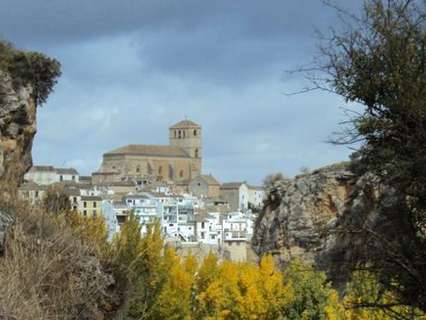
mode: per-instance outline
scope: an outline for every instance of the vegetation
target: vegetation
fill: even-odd
[[[153,225],[145,237],[140,236],[140,225],[136,218],[132,217],[113,241],[112,246],[123,266],[128,266],[127,270],[123,270],[133,285],[129,297],[129,307],[125,319],[287,319],[291,320],[314,319],[350,319],[354,320],[369,319],[393,319],[392,315],[366,305],[361,307],[357,302],[365,301],[379,290],[374,277],[357,275],[352,283],[348,285],[344,299],[340,298],[338,293],[328,284],[324,273],[318,272],[298,261],[294,261],[282,273],[277,268],[271,255],[263,256],[258,265],[245,262],[218,261],[217,257],[211,253],[202,261],[198,262],[194,256],[190,255],[185,258],[179,257],[172,248],[164,248],[158,225]],[[412,308],[395,308],[401,314],[420,316],[414,312]],[[394,301],[393,296],[387,293],[386,298],[390,304]]]
[[[37,105],[45,103],[48,96],[52,91],[54,86],[57,82],[57,78],[61,75],[60,67],[60,63],[56,60],[48,57],[43,54],[35,52],[27,52],[15,49],[11,44],[0,41],[0,70],[10,75],[14,84],[15,88],[27,85],[31,85],[33,89],[33,96]]]
[[[362,221],[358,224],[349,223],[346,227],[358,241],[351,242],[351,251],[355,253],[344,268],[368,270],[380,280],[378,284],[381,288],[369,303],[383,309],[392,309],[395,304],[412,306],[426,310],[426,207],[426,54],[426,2],[413,0],[370,0],[365,2],[363,13],[359,18],[337,7],[345,21],[343,30],[333,30],[330,37],[324,37],[318,65],[321,75],[314,71],[313,79],[315,87],[334,92],[361,107],[360,111],[353,111],[341,135],[337,139],[337,143],[360,143],[361,147],[353,156],[353,170],[360,176],[369,177],[372,190],[383,191],[376,200],[378,217],[373,220]],[[394,304],[384,303],[384,292],[393,292]],[[374,191],[369,194],[374,197]]]
[[[46,194],[43,199],[43,209],[47,212],[58,214],[65,213],[69,211],[71,207],[71,202],[68,196],[61,187],[57,186],[47,188]]]
[[[348,285],[343,298],[327,283],[325,275],[298,261],[293,261],[283,272],[278,269],[271,255],[263,256],[258,265],[246,262],[219,261],[212,252],[200,262],[191,254],[184,258],[178,256],[173,248],[165,247],[158,223],[150,226],[146,235],[141,236],[141,226],[136,216],[132,215],[113,239],[109,242],[104,218],[84,217],[75,212],[46,212],[47,207],[35,208],[16,200],[6,210],[14,213],[15,224],[8,233],[5,254],[0,260],[0,317],[7,319],[146,319],[282,319],[296,320],[315,319],[321,320],[344,319],[358,320],[367,319],[393,319],[393,314],[376,308],[369,304],[370,298],[381,296],[380,302],[392,304],[395,300],[391,291],[379,296],[380,287],[373,274],[357,273],[352,283]],[[412,308],[396,306],[390,310],[411,319],[423,319],[420,312]]]

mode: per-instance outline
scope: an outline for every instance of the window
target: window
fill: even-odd
[[[35,198],[38,198],[39,196],[39,191],[35,191]]]
[[[201,224],[201,228],[204,229],[205,227],[205,222],[202,222]]]
[[[194,129],[193,134],[195,136],[197,136],[197,131],[198,130]]]
[[[61,174],[59,178],[61,182],[62,180],[63,182],[63,176]]]
[[[184,174],[184,171],[182,170],[180,170],[179,175],[180,178],[183,178]]]
[[[199,156],[199,150],[197,149],[195,149],[195,153],[194,154],[195,158],[198,158]]]
[[[93,202],[93,207],[96,208],[97,206],[97,202]]]
[[[77,197],[73,197],[73,202],[77,202]]]
[[[83,213],[84,216],[87,216],[87,210],[84,210]]]
[[[178,137],[177,136],[177,132],[178,131],[174,130],[174,138]]]
[[[85,200],[83,203],[83,207],[86,208],[87,208],[87,203]]]
[[[178,134],[178,138],[181,138],[181,131],[179,129]]]
[[[136,172],[139,173],[140,171],[140,167],[138,165],[136,168]]]
[[[75,181],[75,176],[72,176],[72,181]]]
[[[96,217],[97,213],[97,211],[95,210],[93,210],[93,217]]]
[[[205,233],[203,232],[201,232],[201,239],[205,239]]]
[[[162,167],[161,165],[158,169],[158,172],[161,176],[162,172]]]
[[[185,138],[186,132],[187,131],[183,131],[183,138]]]

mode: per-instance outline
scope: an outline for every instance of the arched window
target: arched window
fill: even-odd
[[[136,168],[136,172],[139,173],[140,171],[140,166],[137,166]]]
[[[199,156],[199,150],[197,149],[195,149],[195,155],[194,153],[195,158],[198,158]]]
[[[179,129],[178,134],[178,138],[181,138],[181,131]]]
[[[177,132],[178,131],[174,130],[174,138],[178,137],[177,136]]]
[[[180,170],[179,175],[180,178],[183,178],[184,174],[184,171],[182,170]]]
[[[183,130],[183,138],[185,138],[186,132],[187,131]]]
[[[195,136],[197,136],[197,131],[198,130],[194,129],[193,134]]]

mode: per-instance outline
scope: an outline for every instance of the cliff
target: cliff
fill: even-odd
[[[298,258],[315,265],[320,269],[326,269],[330,262],[330,252],[335,249],[336,239],[336,227],[339,218],[343,216],[345,209],[345,204],[351,191],[353,183],[353,175],[349,170],[348,163],[341,163],[319,169],[312,172],[295,177],[293,180],[279,179],[273,182],[268,188],[268,195],[263,209],[256,222],[254,235],[252,241],[252,247],[259,256],[268,253],[273,254],[281,265],[286,265],[292,258]]]
[[[33,140],[36,130],[36,103],[32,96],[33,88],[31,84],[16,87],[13,82],[11,75],[0,69],[0,191],[4,197],[4,193],[16,188],[22,180],[25,173],[32,165],[32,156],[31,152]],[[4,212],[0,212],[0,255],[3,251],[3,245],[6,231],[12,220],[11,216]]]
[[[33,89],[30,83],[19,87],[14,86],[11,76],[7,73],[0,70],[0,176],[8,175],[19,180],[23,178],[24,173],[31,167],[32,163],[31,151],[33,139],[36,132],[36,104],[32,95]]]

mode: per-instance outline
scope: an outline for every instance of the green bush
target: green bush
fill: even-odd
[[[48,57],[43,54],[35,52],[27,52],[15,49],[10,43],[0,41],[0,70],[1,70],[9,74],[12,78],[14,87],[17,88],[24,85],[31,85],[33,88],[33,97],[37,105],[45,103],[48,96],[52,91],[54,86],[57,82],[57,78],[61,75],[60,64],[57,60]]]

